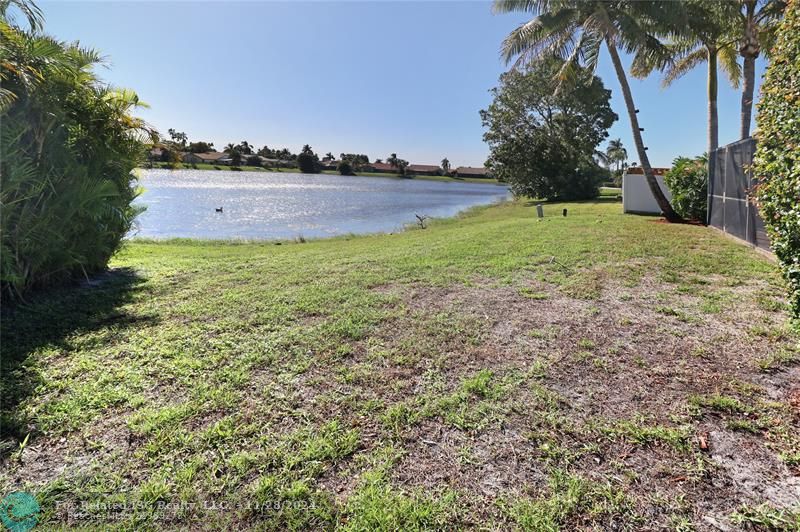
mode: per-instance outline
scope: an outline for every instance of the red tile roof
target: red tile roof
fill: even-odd
[[[489,170],[485,168],[467,167],[459,167],[455,170],[458,175],[479,175],[481,176],[489,174]]]
[[[391,171],[395,171],[399,170],[395,167],[387,163],[371,163],[367,166],[370,166],[377,170]]]
[[[412,164],[407,167],[407,170],[413,171],[428,172],[435,172],[441,168],[437,165],[430,165]]]

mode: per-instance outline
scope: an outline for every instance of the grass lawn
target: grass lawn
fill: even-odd
[[[623,216],[616,203],[582,203],[545,206],[546,218],[539,221],[531,204],[516,202],[481,209],[402,234],[342,238],[296,243],[133,242],[113,260],[113,271],[85,285],[40,296],[3,316],[2,492],[27,489],[38,498],[45,527],[113,525],[131,529],[218,528],[389,530],[460,528],[548,530],[621,529],[704,530],[764,523],[788,529],[798,526],[800,446],[800,351],[797,332],[791,331],[775,266],[757,253],[701,226],[664,224],[652,217]]]

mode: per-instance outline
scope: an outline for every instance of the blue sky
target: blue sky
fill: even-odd
[[[186,132],[191,140],[211,140],[218,147],[245,139],[258,146],[287,147],[296,152],[307,142],[319,153],[358,152],[385,159],[391,151],[412,162],[437,164],[446,155],[454,165],[482,165],[487,155],[478,111],[490,103],[489,91],[506,68],[498,53],[503,37],[526,18],[519,15],[492,15],[489,2],[110,2],[41,1],[47,32],[63,40],[77,40],[108,55],[110,69],[101,71],[102,78],[116,85],[134,88],[151,107],[139,114],[165,134],[170,127]],[[706,149],[706,74],[704,65],[665,90],[657,77],[631,82],[652,164],[667,167],[675,156],[700,154]],[[610,138],[621,138],[634,162],[633,144],[618,85],[606,54],[597,71],[613,94],[612,103],[620,118],[610,131]],[[719,99],[721,145],[738,139],[740,94],[721,81]],[[759,62],[757,73],[759,80],[764,66]]]

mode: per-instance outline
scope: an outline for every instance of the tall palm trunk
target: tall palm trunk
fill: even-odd
[[[745,55],[743,62],[743,85],[741,103],[741,117],[740,138],[744,139],[750,136],[751,119],[755,81],[755,67],[756,55]]]
[[[755,62],[760,53],[757,24],[755,18],[755,12],[757,5],[754,0],[745,1],[745,10],[744,33],[740,47],[740,54],[743,58],[743,82],[741,104],[741,116],[740,139],[750,137],[750,131],[755,80]]]
[[[714,150],[718,149],[718,114],[717,103],[718,83],[717,60],[717,49],[712,46],[707,47],[708,57],[708,153],[710,158]]]
[[[616,48],[610,37],[606,37],[605,41],[621,87],[630,121],[635,145],[646,180],[651,191],[666,219],[671,222],[680,222],[684,220],[674,210],[662,191],[654,175],[644,147],[632,95],[625,71]]]
[[[711,183],[714,178],[716,163],[715,151],[718,147],[718,112],[717,105],[718,83],[717,57],[718,51],[714,46],[707,46],[708,58],[708,144],[707,183]],[[707,215],[710,216],[710,196],[707,197]]]

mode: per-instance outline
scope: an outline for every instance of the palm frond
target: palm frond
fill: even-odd
[[[699,65],[708,60],[708,50],[704,47],[700,46],[690,52],[675,60],[671,66],[666,69],[662,82],[662,86],[666,87],[670,85],[675,81],[680,78]]]
[[[725,46],[718,51],[718,62],[733,88],[738,90],[742,77],[742,68],[738,61],[739,57],[738,51],[732,46]]]
[[[515,57],[519,58],[517,64],[529,62],[532,58],[547,53],[552,55],[571,39],[577,28],[575,20],[576,10],[566,9],[553,14],[547,14],[541,15],[521,25],[509,34],[503,42],[501,53],[504,60],[509,64]]]
[[[42,30],[44,17],[41,10],[32,0],[0,0],[0,18],[12,24],[16,22],[12,9],[18,10],[26,20],[30,28],[31,32],[37,32]]]
[[[492,7],[492,11],[496,14],[516,12],[535,13],[542,13],[548,11],[553,3],[549,0],[495,0]]]

